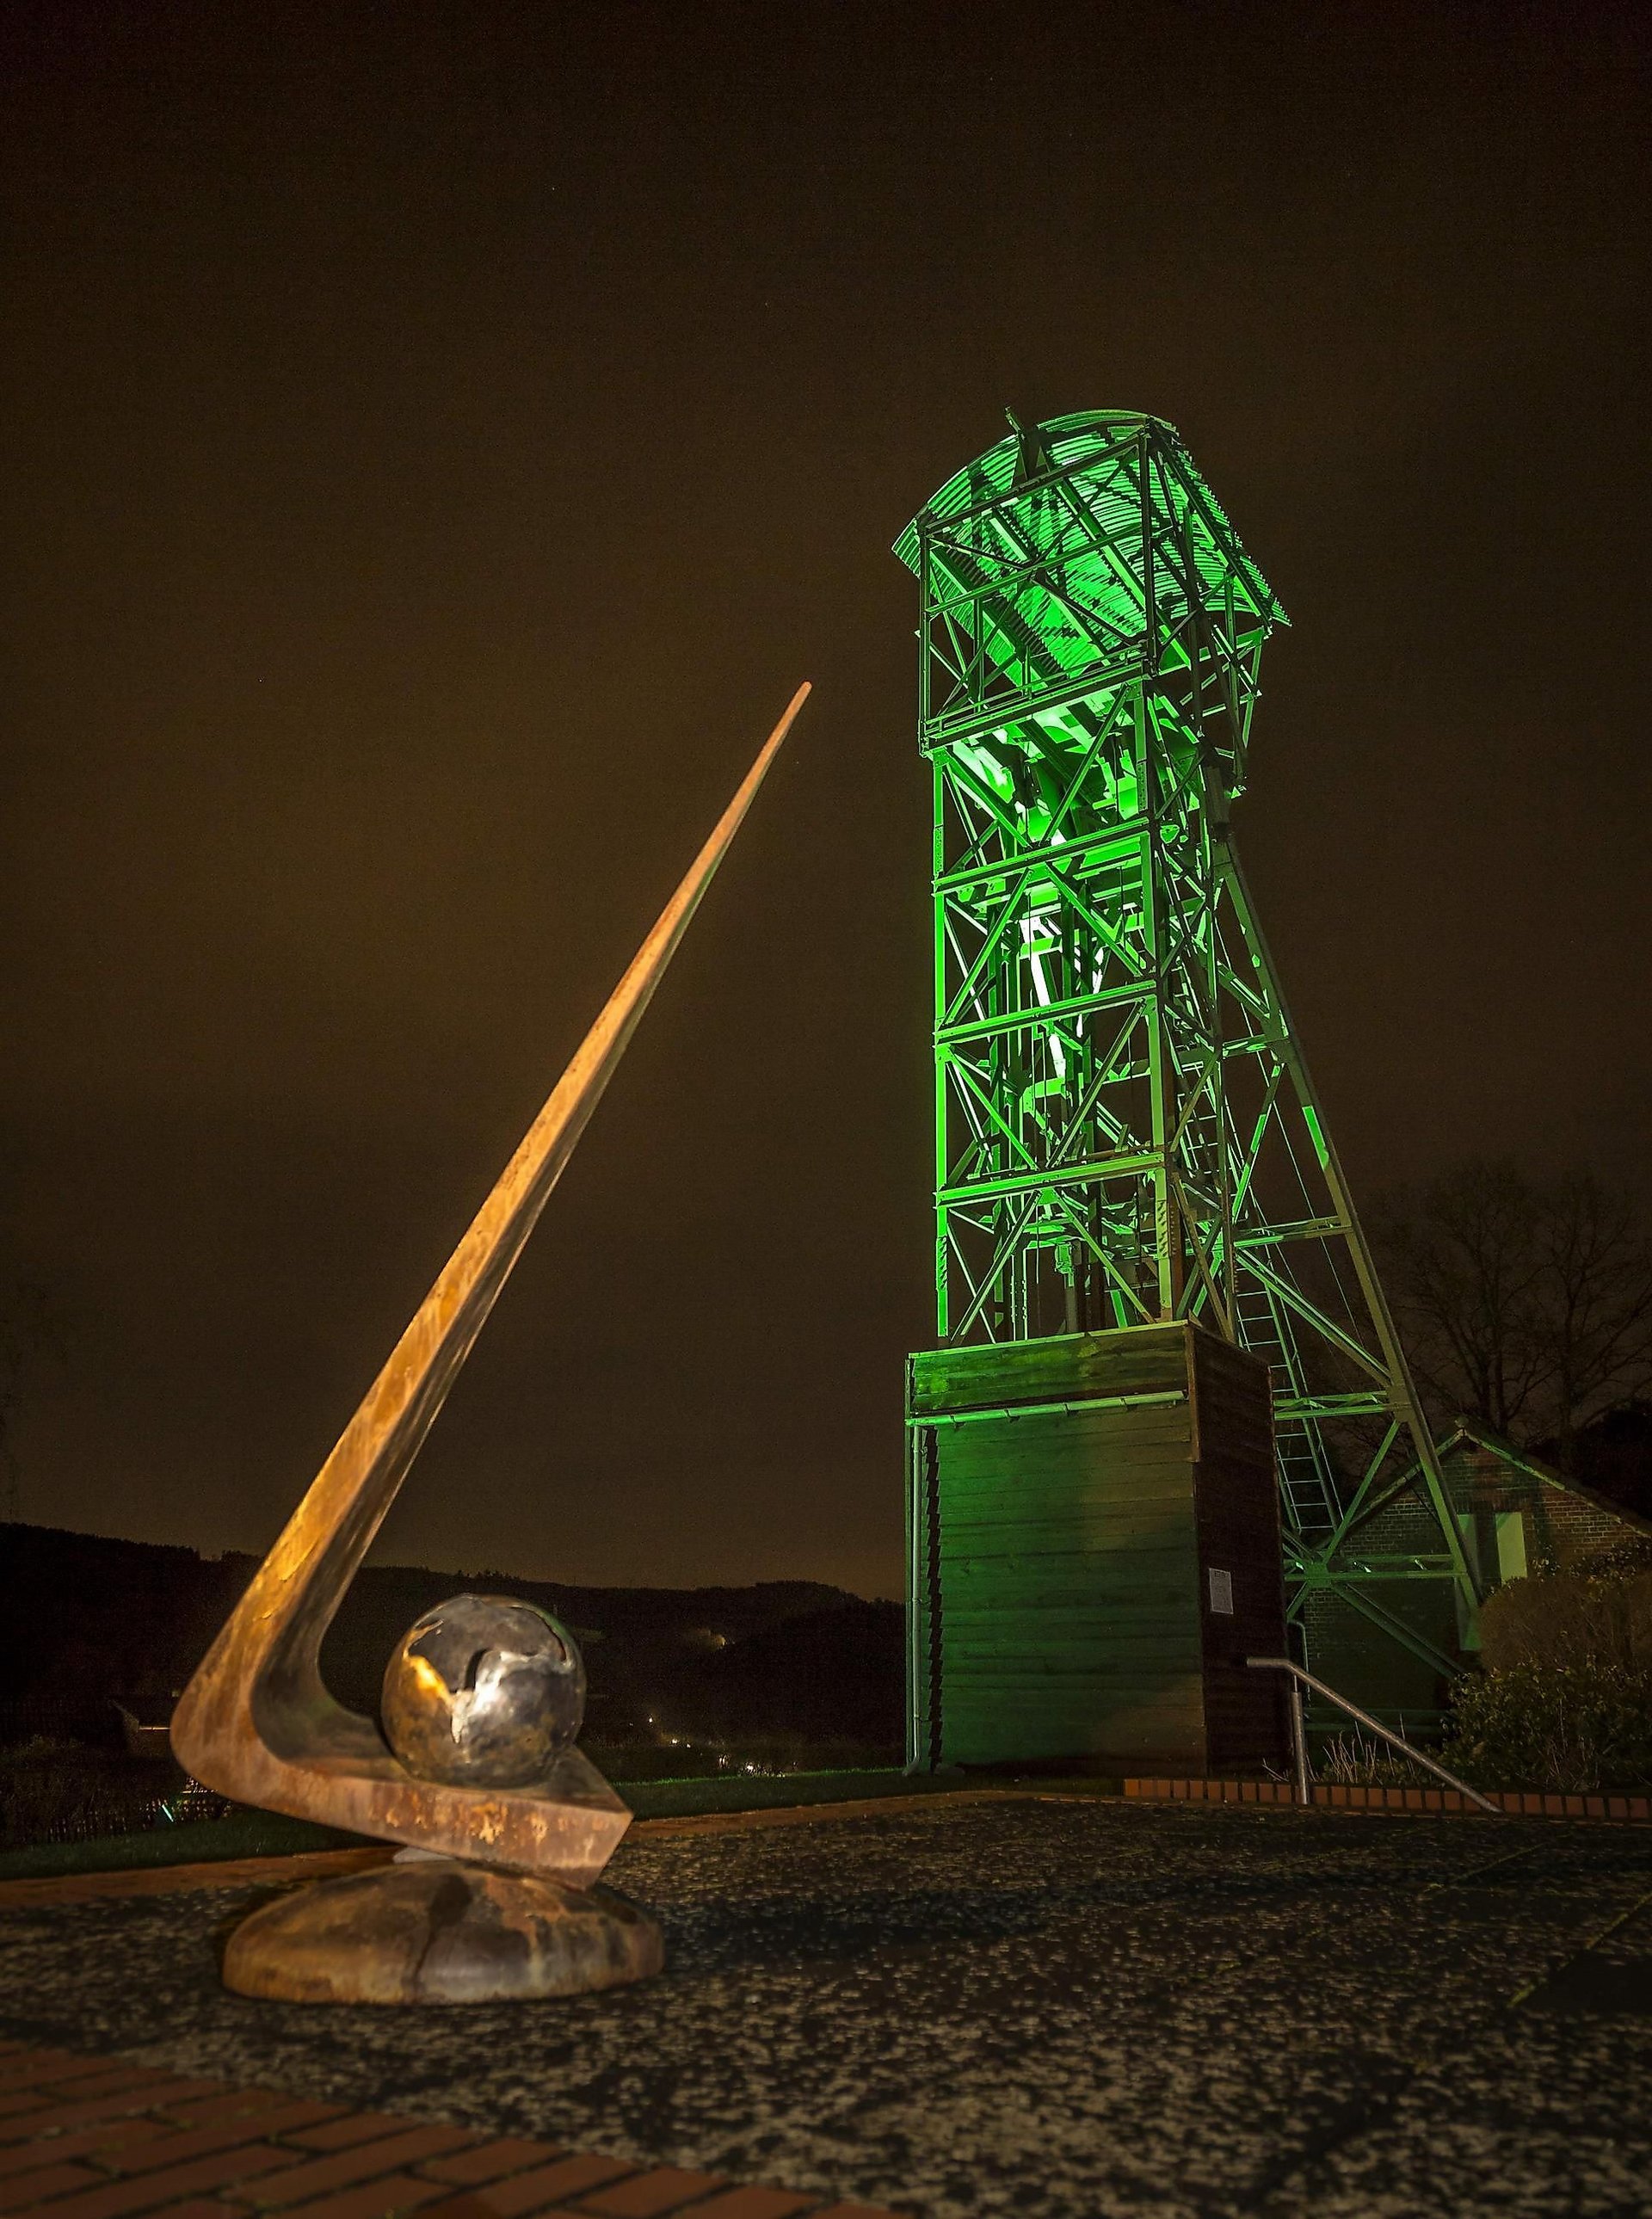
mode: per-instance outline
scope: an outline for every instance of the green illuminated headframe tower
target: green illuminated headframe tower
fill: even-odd
[[[922,593],[920,739],[934,777],[935,1085],[937,1327],[940,1344],[1017,1343],[1186,1321],[1264,1361],[1271,1377],[1281,1527],[1293,1615],[1327,1585],[1397,1642],[1450,1672],[1456,1665],[1369,1592],[1378,1571],[1345,1545],[1376,1502],[1419,1473],[1438,1522],[1438,1546],[1416,1575],[1453,1582],[1471,1615],[1476,1588],[1407,1368],[1233,848],[1228,817],[1245,783],[1262,646],[1285,613],[1169,424],[1135,413],[1099,410],[1015,429],[942,487],[897,544]],[[919,1503],[925,1426],[912,1411],[916,1504]],[[929,1574],[914,1542],[914,1625]]]

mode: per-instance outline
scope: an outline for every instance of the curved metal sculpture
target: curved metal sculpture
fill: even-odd
[[[577,1748],[563,1751],[543,1780],[522,1788],[467,1787],[414,1777],[393,1756],[374,1722],[340,1706],[322,1682],[318,1657],[324,1634],[810,688],[800,687],[736,795],[406,1331],[186,1690],[171,1723],[172,1746],[180,1762],[200,1781],[237,1799],[444,1855],[589,1888],[629,1825],[630,1812]]]

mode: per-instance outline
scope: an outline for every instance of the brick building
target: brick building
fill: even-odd
[[[1437,1522],[1418,1480],[1405,1485],[1357,1529],[1341,1551],[1341,1563],[1363,1574],[1358,1591],[1371,1608],[1369,1616],[1330,1586],[1311,1587],[1301,1611],[1308,1668],[1321,1679],[1404,1731],[1432,1732],[1445,1708],[1453,1669],[1472,1660],[1477,1641],[1451,1580]],[[1478,1425],[1465,1419],[1438,1445],[1443,1473],[1471,1564],[1483,1588],[1551,1570],[1569,1569],[1611,1543],[1631,1538],[1652,1538],[1652,1523]],[[1328,1708],[1313,1722],[1333,1728],[1340,1716]]]

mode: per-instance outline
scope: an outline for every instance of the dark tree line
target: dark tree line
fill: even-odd
[[[18,1471],[16,1441],[18,1416],[27,1389],[47,1361],[62,1357],[63,1331],[60,1315],[43,1284],[27,1277],[9,1285],[0,1297],[0,1520],[16,1518],[19,1505]]]
[[[1548,1450],[1562,1470],[1576,1470],[1578,1439],[1590,1422],[1652,1387],[1652,1236],[1634,1197],[1589,1173],[1536,1178],[1509,1162],[1469,1161],[1428,1184],[1391,1195],[1372,1220],[1378,1262],[1420,1390],[1439,1418],[1469,1414],[1521,1445]]]

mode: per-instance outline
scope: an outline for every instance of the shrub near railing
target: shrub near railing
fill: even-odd
[[[1508,1582],[1487,1599],[1480,1619],[1483,1669],[1455,1689],[1444,1758],[1475,1786],[1575,1793],[1633,1790],[1652,1787],[1652,1542],[1636,1538],[1616,1545],[1569,1569]]]
[[[1476,1787],[1578,1793],[1639,1790],[1652,1786],[1652,1674],[1597,1656],[1567,1664],[1517,1663],[1467,1678],[1455,1695],[1444,1760]]]

